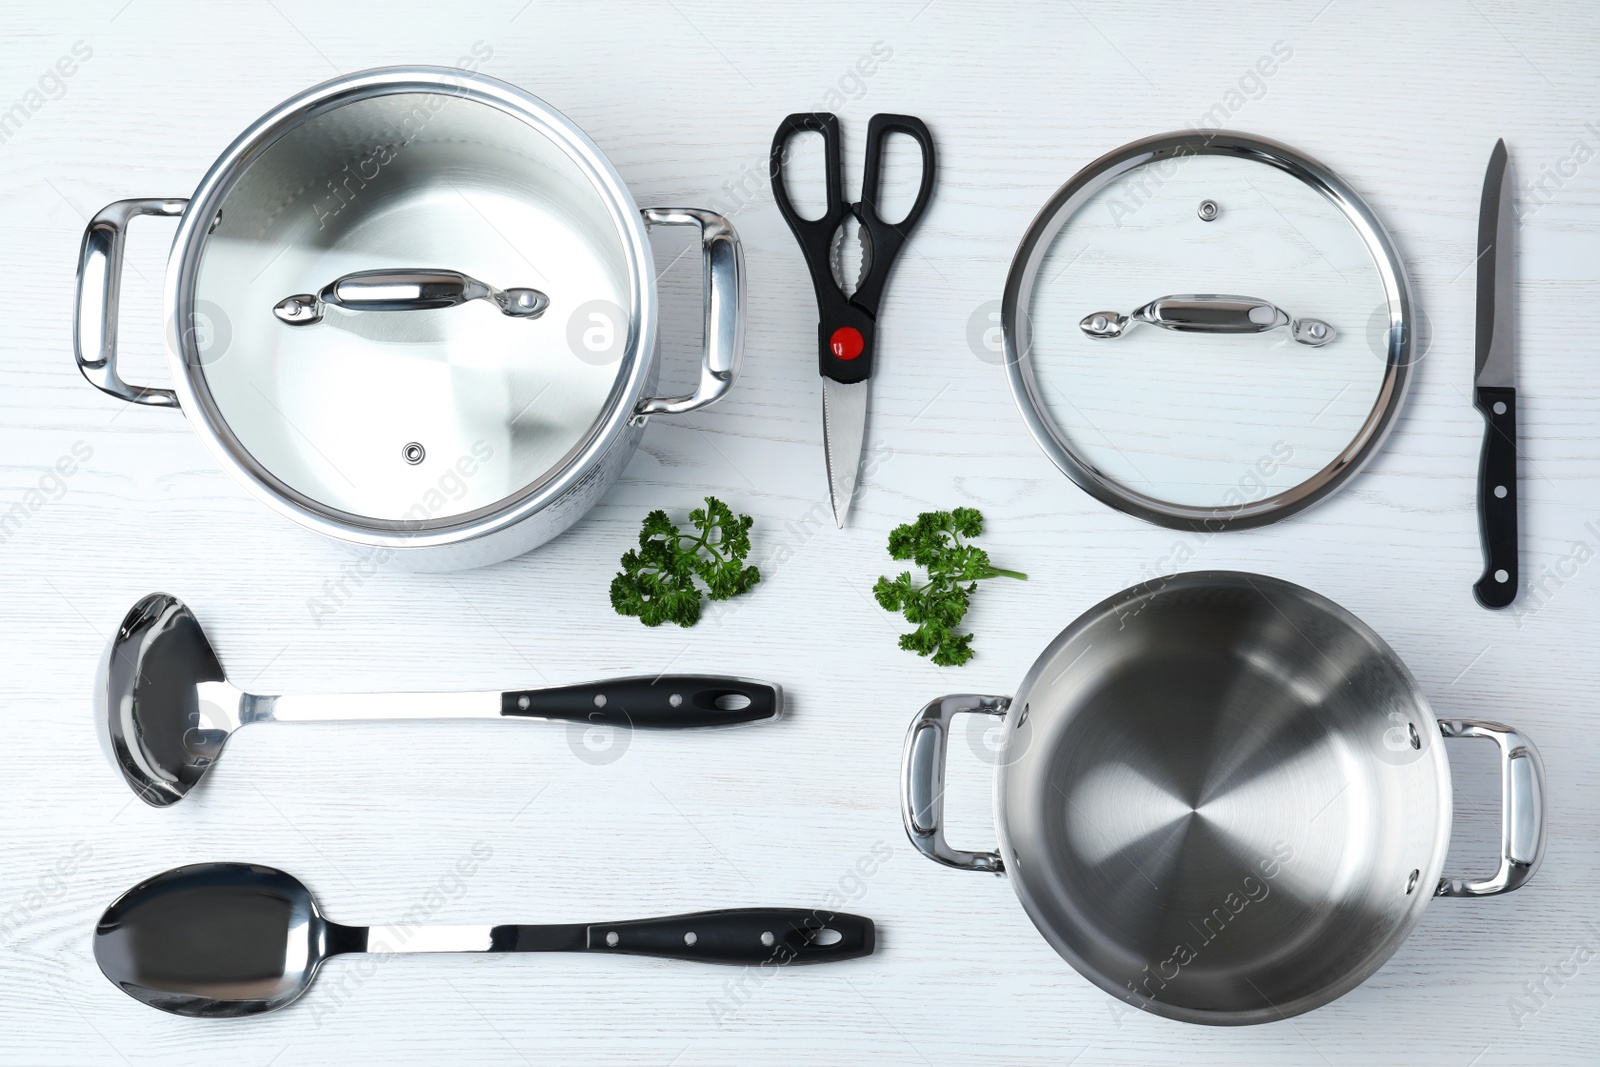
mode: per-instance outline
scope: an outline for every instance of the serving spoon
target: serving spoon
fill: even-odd
[[[777,966],[845,960],[872,954],[876,927],[870,918],[818,909],[740,908],[607,924],[460,926],[346,926],[323,918],[306,885],[283,871],[255,864],[219,862],[184,866],[149,878],[125,892],[104,912],[95,930],[94,953],[102,972],[117,987],[145,1004],[182,1016],[215,1018],[254,1015],[282,1008],[306,992],[325,958],[343,953],[456,952],[586,952],[641,955],[698,962]]]
[[[626,727],[708,727],[778,720],[783,710],[779,686],[727,677],[666,675],[505,692],[302,695],[253,695],[230,684],[211,645],[191,610],[174,596],[156,592],[141,599],[125,616],[101,660],[95,691],[98,732],[108,758],[143,801],[158,807],[174,804],[188,794],[220,756],[229,735],[252,722],[408,719],[524,719]]]

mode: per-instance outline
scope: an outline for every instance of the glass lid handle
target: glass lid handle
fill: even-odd
[[[1222,334],[1259,333],[1286,326],[1297,343],[1319,348],[1335,338],[1337,332],[1325,321],[1312,318],[1293,318],[1285,311],[1267,301],[1249,297],[1207,294],[1165,296],[1149,302],[1127,315],[1108,311],[1091,314],[1080,321],[1081,330],[1090,338],[1105,339],[1121,336],[1135,322],[1144,322],[1172,331]]]
[[[391,269],[355,272],[336,279],[316,294],[296,294],[277,303],[273,310],[279,320],[294,327],[320,323],[327,305],[354,311],[407,311],[441,309],[480,299],[493,303],[508,317],[537,319],[550,305],[547,294],[527,287],[501,290],[456,271],[427,269]]]

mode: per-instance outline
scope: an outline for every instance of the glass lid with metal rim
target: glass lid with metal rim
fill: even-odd
[[[1143,139],[1097,159],[1060,188],[1031,224],[1013,260],[1002,303],[1007,369],[1015,399],[1035,439],[1055,463],[1092,497],[1147,521],[1175,528],[1211,530],[1263,526],[1323,500],[1356,472],[1382,443],[1403,401],[1414,353],[1413,310],[1402,264],[1382,226],[1359,196],[1323,165],[1273,141],[1225,131],[1189,131]]]

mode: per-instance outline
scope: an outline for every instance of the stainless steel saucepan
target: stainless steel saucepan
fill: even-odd
[[[1338,604],[1286,581],[1237,572],[1197,572],[1155,580],[1114,595],[1073,622],[1040,656],[1013,696],[952,695],[930,702],[910,725],[902,769],[903,817],[911,843],[932,859],[960,869],[1008,874],[1026,912],[1054,949],[1101,989],[1158,1015],[1198,1024],[1250,1024],[1294,1016],[1335,1000],[1374,973],[1410,933],[1431,896],[1473,897],[1507,892],[1524,884],[1538,868],[1544,848],[1544,786],[1541,759],[1523,734],[1500,724],[1436,719],[1414,677],[1377,634]],[[1486,737],[1499,746],[1503,774],[1501,856],[1497,870],[1485,879],[1441,875],[1452,827],[1451,778],[1442,737]],[[995,783],[996,852],[968,852],[949,847],[942,831],[945,750],[952,717],[968,711],[1004,718]]]
[[[214,460],[265,505],[319,534],[417,569],[453,569],[496,562],[536,547],[572,525],[618,478],[652,415],[689,413],[722,397],[738,375],[743,341],[743,259],[737,235],[723,216],[693,208],[639,209],[617,171],[577,126],[543,101],[509,84],[461,69],[397,66],[340,77],[283,102],[242,133],[212,166],[191,198],[126,199],[107,206],[88,225],[80,255],[75,341],[78,366],[89,382],[123,402],[182,409]],[[165,282],[166,343],[172,388],[126,383],[117,368],[119,293],[127,225],[141,214],[179,218]],[[700,231],[705,293],[704,347],[698,385],[687,396],[656,396],[658,294],[647,230],[654,226],[690,226]]]

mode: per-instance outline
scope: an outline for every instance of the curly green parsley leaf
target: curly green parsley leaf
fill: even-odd
[[[978,581],[1001,576],[1025,581],[1026,574],[993,566],[985,550],[962,540],[982,534],[983,518],[975,508],[957,508],[950,511],[922,512],[914,523],[899,526],[889,533],[888,550],[895,560],[909,559],[927,571],[928,581],[918,585],[908,570],[895,578],[879,577],[872,590],[879,604],[890,612],[901,612],[916,629],[901,636],[899,646],[944,666],[961,666],[973,657],[972,634],[954,632],[967,612]]]
[[[701,618],[702,596],[721,601],[746,592],[760,581],[759,568],[742,563],[751,549],[749,531],[754,521],[749,515],[735,517],[728,505],[713,497],[706,497],[704,507],[690,511],[691,533],[682,533],[663,510],[652,511],[644,518],[637,548],[628,550],[620,559],[622,570],[614,577],[610,589],[611,604],[618,614],[636,617],[651,628],[669,621],[683,627],[694,626]],[[697,578],[706,586],[704,593],[696,582]]]

